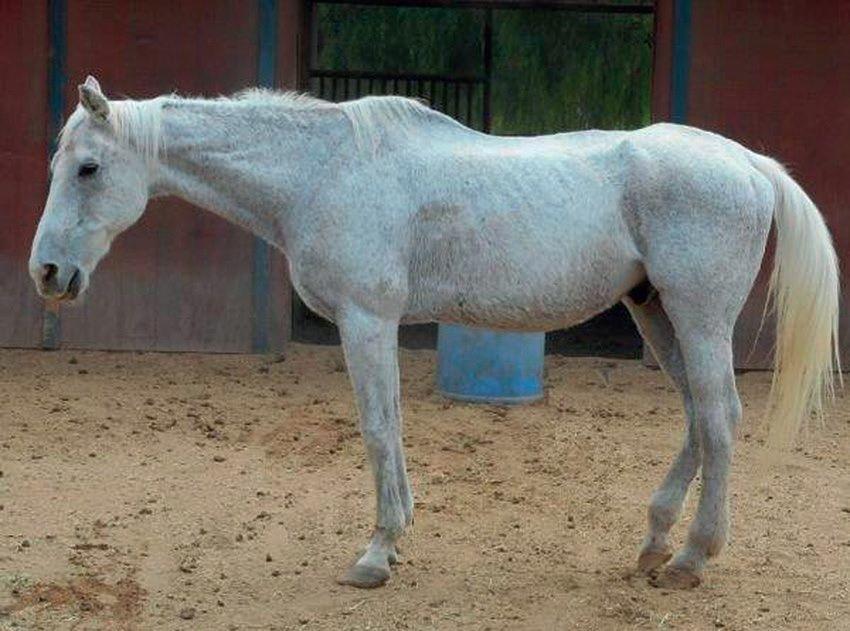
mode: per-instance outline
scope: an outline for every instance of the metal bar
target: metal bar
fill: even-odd
[[[51,154],[56,148],[57,135],[61,129],[64,111],[64,89],[66,80],[67,41],[66,22],[67,8],[65,0],[49,0],[48,4],[49,18],[49,34],[50,56],[48,74],[49,127],[51,147]]]
[[[253,240],[252,257],[252,352],[269,352],[270,319],[270,298],[271,258],[270,247],[263,239],[255,236]],[[275,84],[278,46],[277,39],[278,15],[278,0],[258,0],[258,44],[257,73],[258,85],[273,88]]]
[[[475,92],[472,86],[467,85],[466,88],[466,126],[473,127],[472,114],[472,106]]]
[[[343,100],[347,102],[349,95],[349,78],[345,78],[344,80],[343,78]]]
[[[303,9],[307,11],[307,16],[309,21],[310,37],[308,43],[307,69],[311,68],[315,66],[318,58],[319,30],[318,3],[313,0],[302,0],[306,5]]]
[[[310,77],[342,78],[351,79],[370,79],[391,81],[396,80],[446,81],[462,83],[482,83],[486,80],[486,76],[464,75],[448,75],[425,73],[400,73],[347,70],[343,71],[312,68],[309,72]]]
[[[449,82],[442,82],[443,93],[442,102],[442,107],[441,111],[448,114],[448,92]]]
[[[298,72],[298,88],[303,91],[308,91],[312,88],[310,68],[315,67],[317,59],[318,26],[317,13],[317,4],[312,0],[300,0],[299,5],[300,28],[296,32]],[[290,286],[291,306],[291,328],[289,333],[291,337],[295,337],[297,332],[302,329],[307,318],[308,310],[295,289]],[[321,88],[323,92],[325,87],[323,84]],[[326,98],[322,92],[321,97]]]
[[[454,117],[458,119],[460,118],[460,83],[453,83],[454,93]]]
[[[48,125],[50,144],[49,150],[51,155],[55,152],[58,134],[61,129],[65,105],[64,92],[67,68],[67,7],[66,0],[48,0],[48,35],[50,50],[47,91],[49,116]],[[43,349],[57,349],[61,342],[61,323],[58,303],[50,301],[44,303],[41,344]]]
[[[491,107],[493,63],[493,49],[492,45],[493,37],[493,30],[492,25],[493,13],[492,9],[487,9],[485,13],[483,43],[484,71],[485,79],[484,83],[482,123],[483,130],[487,133],[491,133]]]
[[[277,0],[258,0],[258,63],[257,68],[258,84],[264,87],[274,87],[275,80],[277,45]]]
[[[316,17],[317,5],[313,0],[302,0],[299,13],[300,27],[296,35],[298,74],[297,78],[298,88],[303,91],[309,91],[311,84],[311,77],[310,68],[314,67],[316,63],[317,29],[317,21]],[[295,318],[298,300],[293,300],[293,323]]]
[[[688,96],[691,54],[691,37],[692,33],[691,18],[691,0],[675,0],[674,7],[673,54],[671,76],[671,118],[674,123],[686,123],[688,114]]]
[[[400,7],[473,9],[546,9],[572,12],[626,14],[650,14],[655,12],[654,3],[648,2],[625,4],[618,4],[599,2],[572,2],[568,0],[315,0],[319,4],[337,4]]]

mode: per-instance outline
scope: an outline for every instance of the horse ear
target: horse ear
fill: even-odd
[[[108,101],[104,95],[97,80],[92,76],[88,75],[84,83],[78,86],[80,104],[93,116],[105,121],[108,117],[109,109]]]

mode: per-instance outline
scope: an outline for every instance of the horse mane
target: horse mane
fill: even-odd
[[[165,149],[162,131],[162,114],[165,101],[168,97],[160,97],[148,100],[121,100],[108,102],[110,107],[108,121],[115,132],[120,143],[133,147],[145,160],[152,161],[158,159]]]
[[[148,100],[110,100],[108,116],[106,122],[113,130],[119,142],[136,150],[147,161],[157,160],[165,150],[161,126],[163,106],[168,97],[162,96]],[[61,147],[64,141],[89,115],[82,106],[78,105],[58,134],[57,146]],[[50,163],[55,162],[58,150]]]
[[[461,126],[457,121],[430,108],[419,100],[398,96],[368,96],[355,100],[339,103],[326,101],[308,94],[290,91],[278,91],[262,88],[250,88],[231,95],[210,99],[200,99],[172,94],[145,100],[110,100],[107,122],[121,143],[138,151],[143,158],[149,161],[157,160],[166,151],[162,131],[162,115],[166,106],[192,102],[229,103],[236,105],[278,107],[283,114],[295,115],[310,111],[340,111],[350,123],[357,146],[374,152],[380,144],[382,134],[388,130],[407,133],[418,124],[428,120],[441,121],[452,125]],[[78,126],[86,114],[79,105],[59,133],[59,142]]]
[[[334,109],[342,110],[357,127],[368,128],[384,123],[408,123],[433,114],[443,118],[449,118],[429,108],[422,100],[407,97],[392,95],[377,96],[371,95],[354,100],[337,103],[324,100],[306,93],[291,91],[277,91],[264,88],[248,88],[228,97],[222,97],[218,100],[241,102],[245,103],[277,105],[291,111],[319,110]]]
[[[460,127],[460,123],[445,115],[430,108],[419,100],[398,96],[369,96],[353,101],[343,102],[340,106],[352,125],[356,144],[371,153],[375,152],[380,144],[382,132],[390,130],[405,136],[424,122],[438,122]]]
[[[375,151],[380,143],[381,133],[387,129],[404,134],[426,121],[438,121],[461,127],[457,121],[431,108],[421,100],[407,97],[393,95],[379,96],[367,96],[354,100],[337,103],[330,102],[307,94],[289,91],[276,91],[263,88],[252,88],[237,93],[232,97],[222,97],[226,100],[237,101],[253,104],[266,104],[279,106],[285,110],[292,112],[323,110],[335,110],[343,113],[351,125],[356,144],[361,148]]]

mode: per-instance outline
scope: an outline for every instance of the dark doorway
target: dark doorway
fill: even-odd
[[[652,58],[653,5],[647,1],[588,4],[559,2],[546,9],[528,8],[532,3],[476,3],[471,7],[435,2],[369,4],[328,0],[307,3],[311,35],[307,56],[303,89],[334,102],[371,94],[400,94],[418,97],[473,128],[504,135],[532,135],[591,128],[628,129],[649,124]],[[560,354],[640,357],[642,342],[625,308],[619,305],[580,326],[547,334],[547,352]],[[331,344],[339,343],[335,327],[309,311],[297,297],[293,301],[293,336],[296,341]],[[401,326],[400,343],[409,348],[434,348],[436,341],[436,325]]]

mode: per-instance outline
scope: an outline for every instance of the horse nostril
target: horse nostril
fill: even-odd
[[[67,296],[73,299],[79,295],[81,287],[82,280],[81,275],[79,268],[75,268],[68,285],[66,292]]]
[[[49,283],[54,279],[55,279],[58,273],[58,266],[51,263],[42,265],[42,280],[45,284]]]

